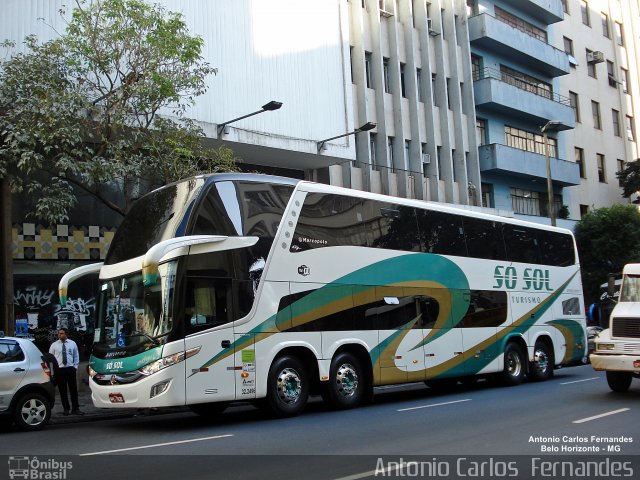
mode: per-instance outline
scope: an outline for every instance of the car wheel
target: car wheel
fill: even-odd
[[[533,362],[530,363],[529,376],[533,381],[543,381],[552,377],[553,373],[553,356],[546,343],[539,341],[535,343],[534,352],[534,357]]]
[[[525,373],[526,358],[521,347],[515,343],[511,342],[505,347],[504,358],[504,368],[501,377],[503,384],[510,386],[514,386],[522,383]]]
[[[346,409],[353,408],[359,405],[363,400],[367,386],[364,374],[361,368],[358,359],[349,353],[339,353],[333,360],[330,367],[329,382],[323,382],[322,398],[331,406],[338,409]]]
[[[632,374],[628,372],[607,371],[606,376],[608,384],[611,390],[615,392],[626,392],[629,388],[631,384],[632,380]]]
[[[18,428],[27,431],[38,430],[42,428],[49,422],[51,415],[51,405],[48,399],[40,393],[27,393],[19,398],[15,405],[14,414],[14,419]]]
[[[276,416],[281,418],[295,416],[302,412],[307,402],[309,394],[309,383],[306,371],[302,364],[296,357],[284,356],[276,359],[269,370],[267,390],[267,403],[270,409]]]

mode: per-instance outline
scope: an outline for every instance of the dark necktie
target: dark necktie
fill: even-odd
[[[62,358],[63,366],[67,366],[67,357],[66,344],[64,341],[62,344]]]

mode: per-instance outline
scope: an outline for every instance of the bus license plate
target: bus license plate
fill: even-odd
[[[633,364],[634,366],[634,368],[640,368],[640,360],[635,360]]]
[[[109,395],[109,399],[111,403],[125,403],[123,395],[120,393],[110,393]]]

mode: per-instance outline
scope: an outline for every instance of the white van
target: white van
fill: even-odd
[[[626,264],[623,270],[622,285],[618,302],[611,313],[609,327],[598,334],[595,340],[595,350],[589,357],[594,370],[606,371],[608,384],[613,391],[620,392],[628,391],[633,377],[640,378],[640,263]]]

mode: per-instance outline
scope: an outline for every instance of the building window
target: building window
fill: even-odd
[[[418,101],[423,102],[424,102],[424,89],[422,85],[422,72],[420,68],[416,68],[416,81],[418,93]]]
[[[486,120],[482,119],[477,119],[476,122],[476,134],[478,146],[484,145],[487,144],[486,133]]]
[[[586,178],[585,170],[584,157],[584,149],[577,147],[574,148],[575,157],[575,161],[578,165],[579,166],[579,170],[580,178]]]
[[[618,110],[612,109],[612,115],[613,131],[614,135],[619,137],[621,136],[620,119],[620,114]]]
[[[573,108],[574,112],[575,121],[579,123],[580,123],[580,118],[579,99],[578,94],[570,91],[569,94],[570,106]]]
[[[603,154],[597,153],[596,156],[597,164],[598,178],[599,182],[604,183],[606,183],[605,159],[605,154]]]
[[[617,164],[618,168],[617,173],[621,173],[624,169],[625,168],[625,164],[624,160],[620,159],[617,159]],[[622,178],[618,178],[618,183],[620,187],[623,187],[624,185]]]
[[[404,168],[405,170],[409,170],[410,160],[410,140],[405,140],[404,149]]]
[[[376,142],[377,134],[375,133],[370,133],[369,143],[370,153],[370,161],[371,165],[376,165]]]
[[[544,136],[539,133],[534,133],[509,126],[505,126],[505,131],[506,145],[510,147],[542,155],[546,154],[545,149]],[[549,152],[549,156],[553,158],[557,158],[557,139],[548,137]]]
[[[570,14],[568,4],[568,0],[561,0],[563,7],[563,9],[564,13],[569,14]]]
[[[451,80],[452,79],[448,78],[446,80],[446,87],[447,99],[448,109],[451,109],[452,107],[451,96]]]
[[[510,68],[503,65],[500,65],[501,80],[520,89],[524,90],[549,99],[553,99],[551,83],[550,84],[531,76]]]
[[[507,12],[496,6],[494,9],[496,19],[516,29],[525,33],[530,36],[546,43],[547,43],[548,39],[546,31],[531,24],[522,19]]]
[[[593,124],[594,128],[598,129],[602,129],[601,122],[599,103],[594,101],[591,101],[592,110]]]
[[[634,142],[635,136],[633,121],[633,117],[627,115],[625,121],[626,119],[626,126],[625,124],[628,141],[629,140]]]
[[[588,205],[580,204],[580,217],[582,218],[586,216],[589,212],[589,207]]]
[[[597,78],[596,65],[597,64],[589,62],[589,58],[592,53],[594,52],[590,51],[592,50],[586,49],[586,54],[587,72],[590,77]]]
[[[590,21],[589,8],[588,4],[585,0],[581,0],[580,3],[581,7],[582,23],[585,25],[590,26]]]
[[[603,11],[601,14],[602,28],[603,34],[606,38],[610,38],[609,20],[607,15]]]
[[[387,147],[388,153],[388,164],[392,172],[395,171],[394,157],[394,153],[393,149],[394,145],[394,137],[388,137]]]
[[[484,207],[490,208],[493,206],[492,199],[492,184],[481,183],[481,206]]]
[[[478,11],[477,6],[477,0],[466,0],[467,12],[467,16],[470,17],[477,15]]]
[[[432,102],[434,106],[437,106],[436,97],[437,99],[436,90],[436,74],[434,73],[433,72],[431,77],[432,93]]]
[[[372,53],[370,52],[365,52],[365,73],[366,87],[368,88],[372,88]]]
[[[385,93],[390,93],[390,79],[389,74],[390,76],[389,67],[389,58],[383,57],[383,69],[384,89]]]
[[[406,68],[406,64],[402,63],[400,63],[400,81],[401,91],[402,97],[406,97],[406,87],[405,78]]]
[[[618,22],[615,22],[614,25],[616,41],[618,45],[622,46],[624,45],[623,28],[622,24]]]
[[[618,81],[615,77],[614,65],[612,61],[607,60],[607,72],[609,85],[612,87],[617,88]]]
[[[630,85],[629,75],[629,71],[625,68],[621,68],[621,78],[622,88],[624,93],[629,93]]]
[[[574,50],[573,43],[572,39],[571,39],[567,37],[563,37],[563,41],[564,49],[565,53],[566,53],[573,56],[574,54]]]
[[[512,207],[513,211],[518,214],[540,216],[540,192],[526,190],[515,188],[510,189]]]
[[[475,82],[481,78],[481,57],[475,55],[471,55],[472,67],[472,77]]]

